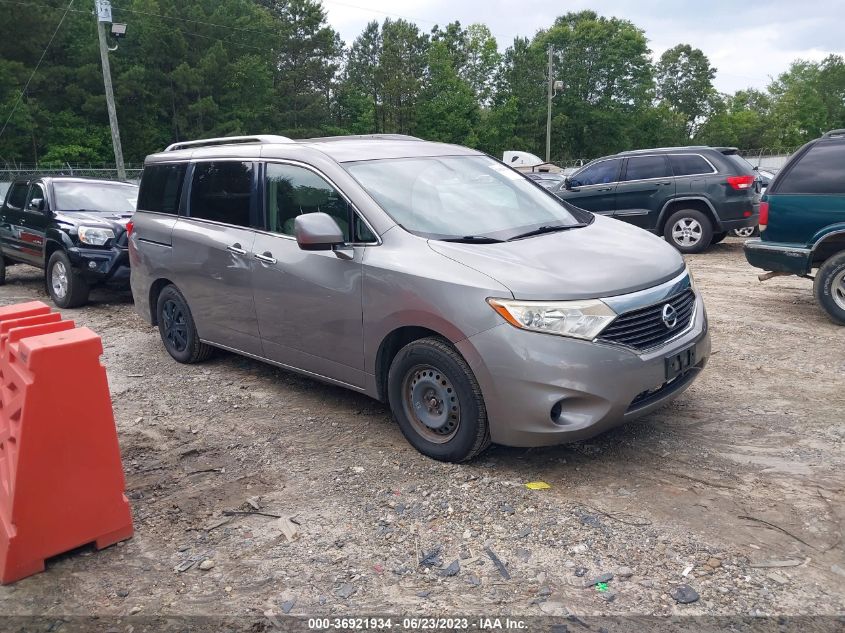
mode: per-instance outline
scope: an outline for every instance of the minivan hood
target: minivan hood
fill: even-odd
[[[662,239],[644,230],[617,220],[596,216],[595,221],[586,227],[551,233],[509,242],[489,244],[466,244],[430,240],[429,245],[434,251],[491,277],[510,289],[516,299],[531,300],[569,300],[608,297],[642,290],[670,280],[682,272],[685,264],[681,255]]]

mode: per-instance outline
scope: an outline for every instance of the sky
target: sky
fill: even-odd
[[[408,19],[427,32],[436,24],[444,25],[455,20],[465,26],[475,22],[485,23],[497,39],[501,51],[510,45],[516,36],[533,36],[537,30],[550,26],[556,17],[570,11],[591,9],[604,16],[627,19],[644,30],[654,57],[677,44],[686,43],[702,50],[718,70],[714,83],[717,90],[729,93],[748,87],[764,88],[796,59],[819,61],[831,53],[845,55],[845,0],[761,0],[757,1],[715,0],[675,0],[367,0],[322,0],[330,23],[349,45],[370,20],[382,21],[387,17]]]

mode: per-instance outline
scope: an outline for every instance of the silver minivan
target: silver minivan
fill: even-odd
[[[274,136],[239,137],[178,143],[146,159],[136,213],[130,226],[131,284],[138,312],[159,329],[166,350],[180,363],[205,360],[215,347],[226,349],[358,391],[387,403],[407,440],[423,454],[445,462],[471,459],[493,442],[513,446],[540,446],[586,438],[650,412],[681,394],[704,367],[711,350],[705,309],[682,257],[659,237],[620,221],[597,216],[563,202],[518,172],[479,151],[395,135],[292,140]]]

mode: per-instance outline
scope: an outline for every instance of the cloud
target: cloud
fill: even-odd
[[[841,27],[845,6],[841,0],[806,0],[798,4],[791,0],[740,3],[732,0],[712,0],[706,3],[652,0],[571,0],[565,3],[556,3],[545,0],[402,0],[323,0],[330,22],[348,44],[360,33],[368,21],[400,17],[416,22],[421,30],[428,32],[435,23],[442,25],[457,20],[466,25],[476,22],[486,23],[498,40],[501,50],[510,45],[516,36],[532,36],[540,29],[549,27],[558,15],[571,11],[591,9],[602,15],[627,19],[644,30],[655,57],[678,43],[686,43],[703,50],[718,71],[714,84],[719,91],[731,92],[748,87],[763,88],[797,59],[818,61],[830,54],[845,55],[845,42]]]

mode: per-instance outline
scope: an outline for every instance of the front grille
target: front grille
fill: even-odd
[[[640,350],[646,350],[657,346],[669,340],[686,329],[692,319],[695,307],[695,293],[689,288],[657,304],[623,313],[600,335],[599,340],[608,341],[625,345]],[[669,329],[663,319],[663,310],[668,303],[676,310],[677,322]]]

